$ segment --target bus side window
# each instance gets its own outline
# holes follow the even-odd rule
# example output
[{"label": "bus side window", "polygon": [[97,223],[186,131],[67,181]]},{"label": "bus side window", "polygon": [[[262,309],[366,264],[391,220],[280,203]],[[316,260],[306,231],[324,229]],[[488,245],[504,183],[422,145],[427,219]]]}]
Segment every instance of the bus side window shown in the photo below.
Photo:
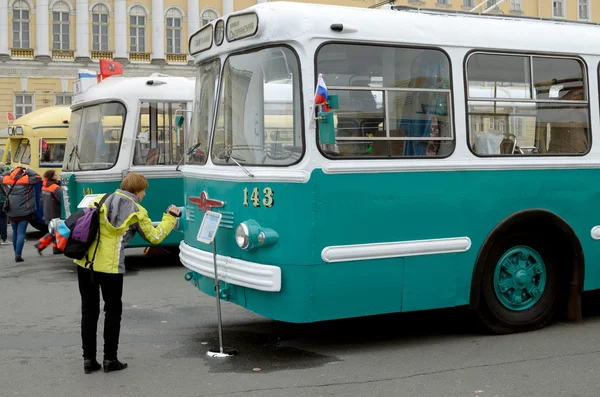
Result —
[{"label": "bus side window", "polygon": [[351,157],[370,158],[438,157],[450,155],[454,149],[454,140],[451,118],[450,89],[449,59],[442,51],[436,50],[352,44],[328,44],[321,47],[317,56],[317,72],[322,74],[331,94],[338,95],[339,108],[333,112],[337,121],[335,132],[335,144],[326,144],[321,147],[325,155],[337,158]]},{"label": "bus side window", "polygon": [[164,102],[143,102],[141,105],[140,117],[138,121],[137,133],[133,163],[135,165],[174,165],[178,164],[183,154],[183,150],[185,137],[185,123],[177,124],[177,116],[181,117],[186,107],[186,103]]},{"label": "bus side window", "polygon": [[[532,155],[557,154],[570,155],[588,153],[590,146],[589,105],[584,67],[581,61],[573,58],[541,57],[530,55],[488,54],[475,53],[467,60],[469,140],[473,152],[478,156],[495,155]],[[502,135],[503,139],[498,138],[498,130]]]}]

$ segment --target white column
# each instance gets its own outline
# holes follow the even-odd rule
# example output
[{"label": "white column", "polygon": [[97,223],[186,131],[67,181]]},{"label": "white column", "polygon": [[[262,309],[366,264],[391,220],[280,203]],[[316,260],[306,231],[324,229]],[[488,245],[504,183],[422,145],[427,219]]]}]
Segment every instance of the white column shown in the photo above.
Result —
[{"label": "white column", "polygon": [[8,31],[8,0],[0,0],[0,55],[9,54]]},{"label": "white column", "polygon": [[152,58],[159,61],[165,59],[165,27],[164,4],[164,0],[152,0]]},{"label": "white column", "polygon": [[50,56],[49,43],[50,28],[49,23],[49,17],[48,0],[37,0],[36,9],[36,41],[35,56]]},{"label": "white column", "polygon": [[126,0],[115,0],[114,5],[114,30],[115,34],[114,41],[114,46],[115,50],[114,54],[114,58],[127,59],[128,45],[129,40],[127,33],[127,17]]},{"label": "white column", "polygon": [[234,11],[234,7],[233,0],[222,0],[222,14],[223,16],[233,12]]},{"label": "white column", "polygon": [[189,37],[200,29],[200,13],[199,0],[188,0],[187,12],[188,16],[187,15],[188,37],[185,38],[187,43]]},{"label": "white column", "polygon": [[75,54],[76,58],[90,58],[89,37],[90,32],[89,19],[89,9],[88,0],[77,0],[76,5],[76,25],[75,29],[76,39],[76,49]]}]

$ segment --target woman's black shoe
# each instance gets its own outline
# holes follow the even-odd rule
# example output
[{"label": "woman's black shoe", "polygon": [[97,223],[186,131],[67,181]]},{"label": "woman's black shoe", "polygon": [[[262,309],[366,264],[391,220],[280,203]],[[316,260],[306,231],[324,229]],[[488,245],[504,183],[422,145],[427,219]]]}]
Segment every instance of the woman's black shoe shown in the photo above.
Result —
[{"label": "woman's black shoe", "polygon": [[20,256],[16,256],[15,258],[15,262],[19,263],[20,262],[24,262],[24,259]]},{"label": "woman's black shoe", "polygon": [[118,361],[118,359],[114,360],[104,360],[103,362],[104,372],[106,373],[114,371],[119,371],[124,369],[127,368],[127,363],[122,363]]},{"label": "woman's black shoe", "polygon": [[97,359],[85,359],[84,362],[84,372],[87,374],[100,370],[103,367],[95,360]]}]

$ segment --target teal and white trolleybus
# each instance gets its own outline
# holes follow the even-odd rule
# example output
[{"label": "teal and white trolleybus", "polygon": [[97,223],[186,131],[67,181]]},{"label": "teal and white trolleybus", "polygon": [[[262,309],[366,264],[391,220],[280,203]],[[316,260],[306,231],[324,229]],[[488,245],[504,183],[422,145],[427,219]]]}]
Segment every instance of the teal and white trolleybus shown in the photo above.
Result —
[{"label": "teal and white trolleybus", "polygon": [[[213,21],[191,37],[189,44],[199,71],[187,160],[183,170],[187,221],[184,241],[180,244],[180,258],[189,271],[185,278],[205,293],[214,294],[213,266],[211,248],[195,240],[205,210],[219,211],[223,217],[216,237],[221,297],[269,318],[296,323],[468,305],[491,330],[500,334],[541,328],[557,314],[580,318],[580,293],[600,287],[600,188],[600,127],[599,100],[600,27],[592,24],[456,13],[400,7],[378,10],[278,2],[257,5]],[[315,90],[320,75],[328,88],[329,106],[314,106]],[[279,88],[278,101],[264,99],[273,86]]]}]

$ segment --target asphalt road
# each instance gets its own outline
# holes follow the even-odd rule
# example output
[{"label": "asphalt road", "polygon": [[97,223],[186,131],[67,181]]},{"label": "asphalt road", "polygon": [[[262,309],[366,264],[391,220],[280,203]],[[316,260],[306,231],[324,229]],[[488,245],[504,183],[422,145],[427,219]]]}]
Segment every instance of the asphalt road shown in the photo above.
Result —
[{"label": "asphalt road", "polygon": [[[39,234],[30,232],[26,243],[25,262],[18,264],[13,261],[12,246],[0,246],[0,396],[250,396],[254,397],[331,396],[436,396],[450,397],[598,396],[600,392],[600,310],[595,307],[597,296],[585,296],[586,316],[581,323],[556,323],[540,331],[510,336],[489,336],[481,333],[464,310],[450,310],[339,321],[300,326],[269,321],[228,303],[222,305],[226,345],[240,350],[237,357],[225,359],[208,358],[205,352],[217,346],[215,299],[203,295],[183,279],[185,269],[178,263],[169,263],[163,258],[148,259],[132,249],[125,281],[120,357],[130,368],[116,373],[83,374],[79,331],[80,303],[74,264],[62,256],[37,256],[32,245]],[[102,345],[102,315],[99,330],[99,349]]]}]

